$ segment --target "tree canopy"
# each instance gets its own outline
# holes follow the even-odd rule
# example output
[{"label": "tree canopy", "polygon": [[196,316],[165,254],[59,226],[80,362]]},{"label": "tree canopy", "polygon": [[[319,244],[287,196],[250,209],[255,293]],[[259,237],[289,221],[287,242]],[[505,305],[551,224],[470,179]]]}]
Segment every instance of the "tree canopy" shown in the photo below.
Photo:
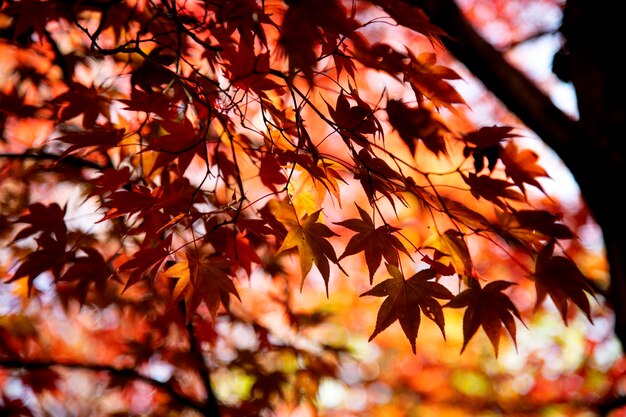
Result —
[{"label": "tree canopy", "polygon": [[[418,412],[458,415],[515,415],[607,413],[619,406],[624,365],[618,340],[626,341],[626,307],[617,302],[626,290],[618,185],[623,179],[623,142],[616,142],[626,120],[616,73],[604,42],[615,34],[579,34],[584,24],[599,28],[609,16],[586,4],[545,0],[467,2],[463,11],[452,1],[376,0],[195,1],[183,0],[20,0],[0,4],[0,209],[1,239],[0,382],[2,407],[13,415],[56,415],[69,406],[79,415],[197,415],[214,416],[303,415],[407,415]],[[572,117],[554,105],[543,87],[512,63],[507,48],[526,37],[557,36],[555,27],[526,32],[512,20],[531,7],[564,15],[554,71],[577,90],[579,115]],[[554,182],[534,134],[560,155],[580,186],[582,200],[570,205],[553,195]],[[509,23],[508,40],[486,40],[487,9]],[[481,104],[464,87],[481,80],[486,102],[496,116],[484,123],[472,103]],[[568,357],[569,344],[540,333],[556,327],[568,332],[579,348]]]}]

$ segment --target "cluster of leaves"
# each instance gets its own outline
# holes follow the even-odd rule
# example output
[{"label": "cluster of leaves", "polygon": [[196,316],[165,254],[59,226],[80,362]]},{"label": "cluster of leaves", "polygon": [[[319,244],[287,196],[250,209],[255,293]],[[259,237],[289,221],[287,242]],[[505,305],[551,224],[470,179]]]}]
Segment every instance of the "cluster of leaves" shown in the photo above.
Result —
[{"label": "cluster of leaves", "polygon": [[[539,180],[547,175],[534,151],[518,148],[512,126],[487,126],[459,133],[447,121],[466,104],[451,84],[460,75],[440,63],[436,52],[395,47],[371,34],[377,20],[391,22],[437,46],[443,33],[419,9],[399,0],[356,1],[350,10],[337,0],[193,2],[175,1],[51,1],[25,0],[2,4],[0,50],[13,55],[13,69],[0,91],[3,158],[0,167],[0,187],[21,189],[22,199],[2,201],[0,219],[13,263],[7,267],[5,283],[26,282],[29,295],[38,296],[38,277],[46,276],[65,307],[114,305],[155,310],[151,324],[165,340],[170,323],[197,330],[214,345],[220,316],[252,326],[262,351],[293,356],[302,363],[295,377],[261,363],[255,354],[238,350],[235,366],[254,375],[257,384],[246,410],[256,413],[296,377],[299,392],[310,392],[310,380],[337,372],[332,365],[318,362],[309,352],[271,341],[272,330],[241,313],[240,281],[259,271],[276,278],[284,275],[290,254],[297,254],[302,287],[315,265],[328,293],[334,273],[352,275],[340,264],[355,256],[366,261],[371,289],[362,294],[384,298],[370,340],[398,320],[414,351],[422,315],[436,323],[445,337],[444,308],[464,308],[463,349],[482,326],[497,353],[501,333],[505,331],[515,340],[517,321],[523,318],[506,292],[516,281],[533,280],[539,307],[549,294],[565,321],[573,303],[591,320],[589,296],[593,291],[574,262],[560,249],[563,241],[576,237],[556,214],[530,206],[528,188],[544,191]],[[480,239],[493,250],[505,250],[524,272],[506,281],[487,278],[474,264],[470,240]],[[63,182],[79,186],[85,199],[97,205],[98,218],[89,225],[69,221],[66,201],[56,201],[40,187]],[[406,238],[398,212],[408,206],[430,222],[418,233],[430,233],[418,242]],[[365,84],[366,74],[411,92],[401,97]],[[39,125],[44,135],[32,141],[21,137],[21,125]],[[357,215],[348,219],[344,192],[355,195]],[[449,168],[445,173],[424,169],[432,159]],[[3,354],[22,356],[11,342],[2,342]],[[282,301],[294,327],[300,323],[287,301]]]}]

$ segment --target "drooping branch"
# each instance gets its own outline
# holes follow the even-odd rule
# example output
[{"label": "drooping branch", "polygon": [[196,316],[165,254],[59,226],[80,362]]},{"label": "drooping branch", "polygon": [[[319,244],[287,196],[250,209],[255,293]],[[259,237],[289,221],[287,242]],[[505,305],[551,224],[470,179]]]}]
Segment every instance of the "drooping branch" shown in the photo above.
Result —
[{"label": "drooping branch", "polygon": [[180,393],[167,383],[159,381],[148,376],[142,374],[131,368],[117,368],[110,365],[74,362],[54,361],[23,359],[0,359],[0,367],[17,369],[34,370],[48,369],[54,367],[58,367],[96,372],[106,372],[112,375],[130,380],[134,380],[143,382],[166,393],[176,402],[183,406],[192,408],[200,412],[205,406],[203,404]]}]

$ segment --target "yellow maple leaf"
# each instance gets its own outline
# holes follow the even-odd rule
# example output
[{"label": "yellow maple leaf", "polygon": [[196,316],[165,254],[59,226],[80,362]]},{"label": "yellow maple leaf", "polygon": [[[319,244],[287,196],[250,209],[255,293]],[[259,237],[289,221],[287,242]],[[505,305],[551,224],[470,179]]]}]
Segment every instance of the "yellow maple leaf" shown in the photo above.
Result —
[{"label": "yellow maple leaf", "polygon": [[474,276],[474,269],[469,251],[461,233],[453,229],[449,229],[445,233],[441,234],[437,232],[430,236],[422,246],[426,248],[436,249],[445,256],[441,260],[447,260],[454,268],[458,275],[467,277]]},{"label": "yellow maple leaf", "polygon": [[305,214],[299,223],[294,225],[289,231],[277,253],[277,255],[290,249],[297,248],[302,278],[301,285],[301,289],[307,275],[311,269],[314,263],[325,281],[327,297],[328,295],[328,284],[330,272],[329,260],[338,265],[336,253],[327,238],[338,235],[326,226],[318,221],[321,211],[319,210],[310,215]]}]

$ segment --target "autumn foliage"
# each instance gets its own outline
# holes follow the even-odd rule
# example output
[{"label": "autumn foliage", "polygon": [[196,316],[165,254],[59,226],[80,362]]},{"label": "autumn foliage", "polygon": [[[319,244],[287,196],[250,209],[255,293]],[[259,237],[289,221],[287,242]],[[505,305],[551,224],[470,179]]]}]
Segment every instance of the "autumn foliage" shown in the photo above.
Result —
[{"label": "autumn foliage", "polygon": [[[94,390],[90,408],[105,416],[123,412],[163,415],[182,409],[210,415],[263,415],[304,406],[314,409],[323,381],[342,378],[340,369],[355,355],[347,340],[331,340],[323,329],[331,324],[360,332],[371,344],[398,327],[404,342],[388,348],[409,362],[421,359],[417,342],[423,337],[443,339],[461,340],[451,350],[456,359],[464,357],[480,333],[488,337],[491,361],[501,353],[503,336],[515,346],[519,329],[552,306],[565,324],[582,314],[589,323],[602,315],[593,278],[577,233],[588,220],[584,210],[568,218],[543,188],[550,176],[536,151],[523,144],[524,129],[510,118],[497,125],[476,125],[469,115],[472,111],[455,87],[463,78],[452,67],[440,40],[447,35],[420,9],[400,0],[198,1],[21,0],[4,2],[0,9],[1,88],[0,223],[2,227],[3,316],[0,326],[0,381],[19,379],[29,394],[24,398],[3,390],[2,406],[18,415],[32,415],[65,402],[79,404],[85,399],[60,382],[87,378],[109,397],[99,403]],[[339,298],[345,310],[325,311],[316,306]],[[383,415],[385,401],[379,401],[370,415]],[[412,390],[424,393],[414,380]]]}]

